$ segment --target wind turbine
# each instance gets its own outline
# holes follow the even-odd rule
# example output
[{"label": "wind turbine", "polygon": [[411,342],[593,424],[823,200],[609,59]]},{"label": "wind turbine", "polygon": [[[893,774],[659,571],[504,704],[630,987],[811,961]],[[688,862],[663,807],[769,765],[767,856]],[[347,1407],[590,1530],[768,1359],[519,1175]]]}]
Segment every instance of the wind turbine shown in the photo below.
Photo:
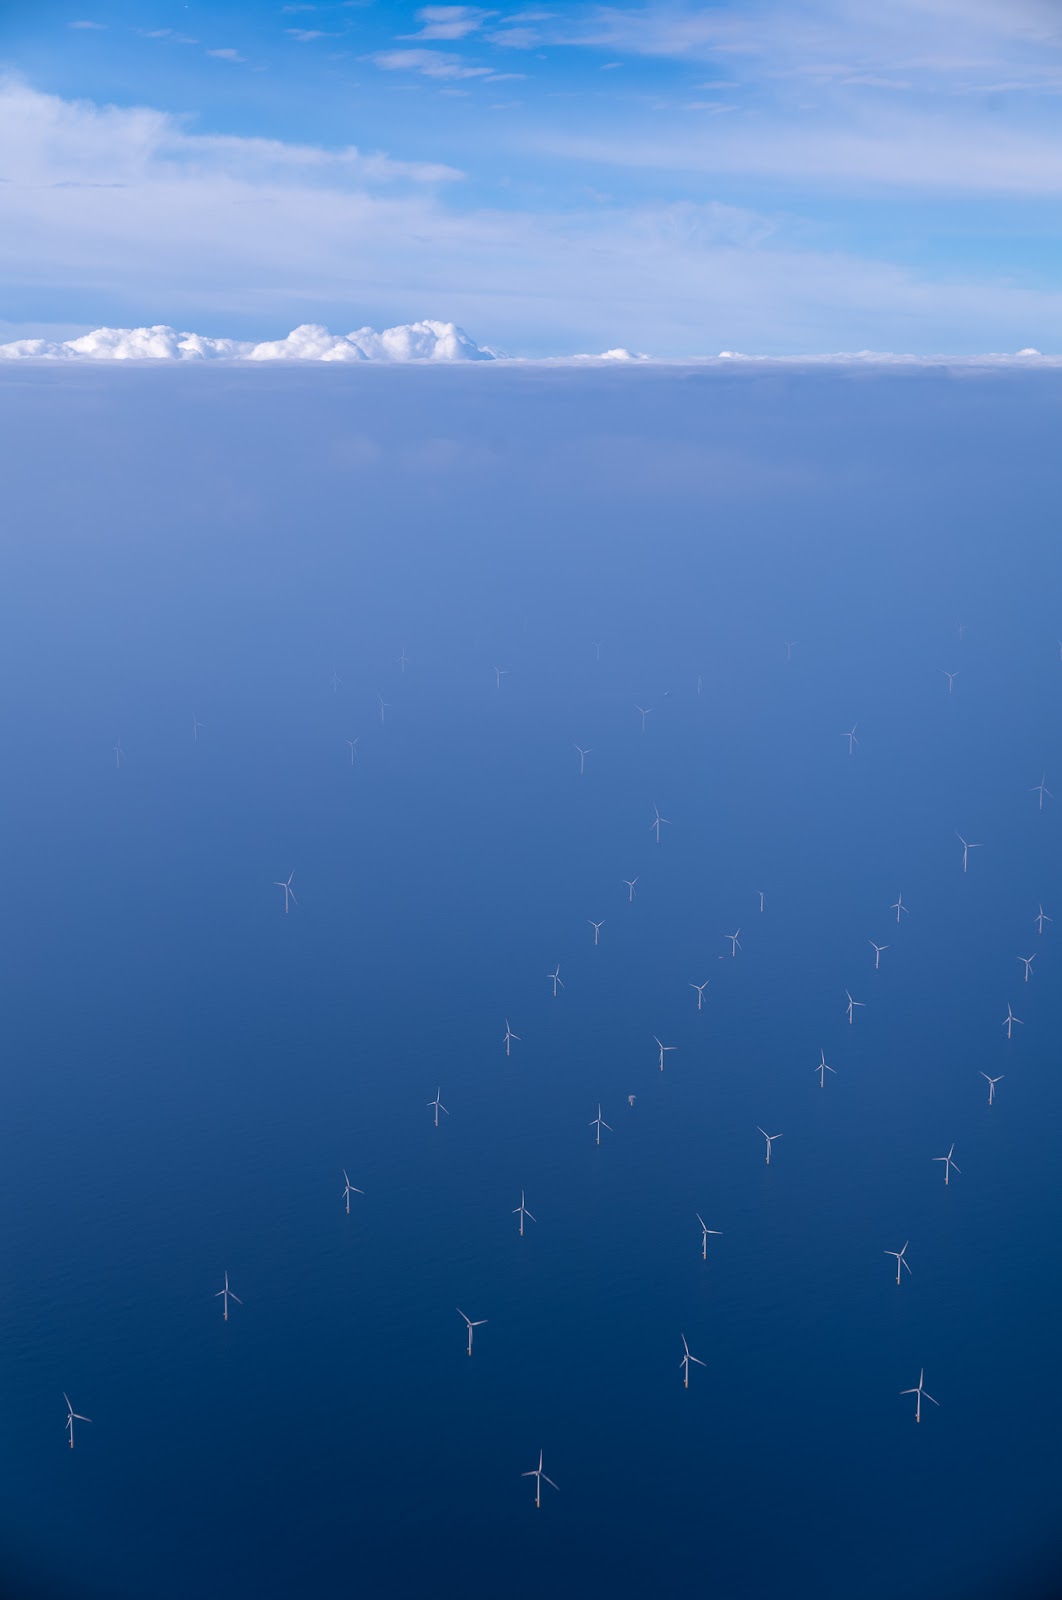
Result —
[{"label": "wind turbine", "polygon": [[759,897],[759,909],[762,914],[765,909],[765,892],[758,889],[757,893]]},{"label": "wind turbine", "polygon": [[547,974],[547,978],[553,983],[553,998],[557,997],[558,986],[563,987],[565,986],[559,975],[559,962],[556,968],[552,973]]},{"label": "wind turbine", "polygon": [[224,1275],[224,1288],[216,1293],[215,1298],[223,1298],[223,1320],[227,1322],[229,1311],[229,1303],[230,1299],[241,1306],[243,1302],[229,1288],[228,1272],[226,1271]]},{"label": "wind turbine", "polygon": [[846,990],[846,994],[848,1002],[846,1009],[847,1018],[851,1026],[854,1021],[854,1009],[858,1007],[865,1007],[865,1003],[854,1000],[850,993]]},{"label": "wind turbine", "polygon": [[849,740],[849,747],[848,752],[851,757],[855,748],[860,742],[856,736],[856,729],[859,723],[854,723],[851,729],[841,735]]},{"label": "wind turbine", "polygon": [[642,708],[639,704],[634,707],[641,714],[641,731],[644,736],[646,729],[646,720],[648,716],[652,712],[653,708]]},{"label": "wind turbine", "polygon": [[193,712],[193,741],[197,743],[198,731],[204,727],[205,725],[201,723]]},{"label": "wind turbine", "polygon": [[501,669],[495,665],[493,669],[496,675],[496,685],[498,690],[500,691],[501,685],[501,679],[503,676],[510,675],[508,669]]},{"label": "wind turbine", "polygon": [[948,680],[948,692],[950,696],[953,692],[953,686],[955,678],[959,675],[958,669],[956,672],[949,672],[945,669],[941,669]]},{"label": "wind turbine", "polygon": [[921,1416],[921,1403],[923,1399],[929,1400],[935,1405],[940,1405],[924,1388],[924,1369],[920,1369],[918,1386],[901,1391],[901,1395],[916,1394],[916,1409],[915,1418],[916,1422],[920,1422]]},{"label": "wind turbine", "polygon": [[835,1069],[825,1062],[824,1052],[820,1048],[821,1063],[812,1069],[820,1075],[820,1087],[824,1088],[825,1076],[826,1072],[835,1073]]},{"label": "wind turbine", "polygon": [[439,1112],[449,1115],[448,1109],[441,1103],[441,1088],[439,1088],[435,1099],[426,1105],[430,1108],[434,1108],[434,1126],[439,1127]]},{"label": "wind turbine", "polygon": [[956,830],[956,836],[960,841],[963,848],[962,869],[964,873],[967,871],[968,863],[968,853],[970,849],[984,847],[979,843],[971,843],[965,840],[961,834]]},{"label": "wind turbine", "polygon": [[400,669],[404,674],[406,666],[409,664],[409,659],[405,651],[404,644],[402,645],[400,657],[396,659],[400,667]]},{"label": "wind turbine", "polygon": [[523,1238],[524,1232],[524,1224],[525,1220],[537,1221],[534,1217],[527,1209],[525,1203],[525,1192],[521,1189],[521,1200],[520,1204],[517,1208],[513,1208],[513,1214],[518,1214],[520,1219],[519,1224],[519,1235]]},{"label": "wind turbine", "polygon": [[390,709],[390,703],[385,702],[382,696],[378,692],[378,698],[380,713],[380,721],[381,725],[385,725],[385,715],[386,709]]},{"label": "wind turbine", "polygon": [[599,935],[600,929],[603,925],[604,919],[602,921],[596,922],[591,919],[587,920],[594,929],[594,945],[597,946],[599,942]]},{"label": "wind turbine", "polygon": [[901,1280],[901,1267],[911,1273],[911,1269],[905,1258],[905,1252],[908,1247],[909,1241],[907,1241],[900,1251],[886,1250],[882,1252],[895,1257],[897,1261],[896,1278],[897,1285],[899,1285]]},{"label": "wind turbine", "polygon": [[116,768],[120,768],[122,759],[126,756],[119,737],[114,747],[116,759]]},{"label": "wind turbine", "polygon": [[697,1011],[703,1010],[703,995],[704,991],[708,986],[710,980],[706,980],[703,984],[697,984],[691,982],[689,986],[695,989],[698,997],[697,1002]]},{"label": "wind turbine", "polygon": [[356,749],[359,739],[349,740],[344,741],[350,751],[350,759],[351,765],[354,765],[357,758],[356,753]]},{"label": "wind turbine", "polygon": [[733,934],[729,934],[722,937],[730,940],[732,944],[732,958],[736,957],[736,953],[740,946],[738,936],[740,932],[740,928]]},{"label": "wind turbine", "polygon": [[634,898],[634,889],[638,879],[637,877],[633,880],[622,880],[629,889],[629,903],[632,903]]},{"label": "wind turbine", "polygon": [[782,1136],[782,1134],[768,1134],[757,1124],[757,1129],[764,1137],[766,1141],[766,1164],[770,1165],[771,1159],[771,1150],[773,1141]]},{"label": "wind turbine", "polygon": [[330,679],[334,695],[337,693],[339,681],[341,681],[334,663]]},{"label": "wind turbine", "polygon": [[680,1361],[680,1365],[684,1372],[684,1387],[689,1388],[689,1364],[693,1363],[705,1367],[706,1363],[691,1354],[684,1334],[681,1335],[684,1350],[684,1354]]},{"label": "wind turbine", "polygon": [[1002,1080],[1005,1075],[1000,1075],[993,1077],[982,1071],[980,1075],[985,1078],[989,1085],[988,1103],[990,1107],[994,1102],[995,1085]]},{"label": "wind turbine", "polygon": [[659,1069],[662,1073],[664,1069],[664,1057],[667,1052],[676,1050],[679,1047],[666,1046],[654,1035],[654,1041],[657,1045],[659,1053]]},{"label": "wind turbine", "polygon": [[585,749],[576,745],[572,746],[578,753],[580,758],[579,769],[580,776],[584,775],[585,767],[585,758],[587,754],[592,753],[590,748]]},{"label": "wind turbine", "polygon": [[287,881],[274,881],[274,885],[282,888],[284,892],[284,912],[288,915],[289,907],[289,902],[299,904],[291,885],[292,880],[294,875],[292,870]]},{"label": "wind turbine", "polygon": [[459,1314],[467,1324],[467,1355],[471,1358],[473,1351],[473,1331],[475,1327],[485,1325],[488,1319],[471,1320],[467,1316],[460,1308],[456,1308]]},{"label": "wind turbine", "polygon": [[660,840],[660,829],[661,825],[671,825],[670,820],[662,816],[654,802],[653,808],[655,813],[653,822],[649,825],[650,831],[655,831],[656,843],[659,844]]},{"label": "wind turbine", "polygon": [[901,893],[898,897],[897,902],[890,906],[890,909],[896,910],[897,915],[896,920],[899,925],[902,913],[909,914],[909,908],[903,905]]},{"label": "wind turbine", "polygon": [[601,1107],[599,1102],[596,1117],[588,1125],[596,1128],[596,1143],[599,1147],[601,1142],[600,1136],[602,1129],[609,1131],[614,1131],[608,1123],[602,1120]]},{"label": "wind turbine", "polygon": [[875,951],[875,970],[879,970],[880,960],[880,954],[890,946],[886,945],[877,945],[873,940],[869,940]]},{"label": "wind turbine", "polygon": [[345,1182],[345,1187],[341,1197],[345,1199],[345,1204],[346,1214],[350,1215],[350,1198],[352,1194],[364,1195],[364,1191],[352,1185],[348,1175],[346,1169],[342,1169]]},{"label": "wind turbine", "polygon": [[506,1029],[504,1040],[506,1055],[508,1058],[511,1053],[511,1042],[519,1042],[520,1036],[517,1036],[511,1029],[507,1018],[505,1023]]},{"label": "wind turbine", "polygon": [[1006,1027],[1008,1042],[1012,1037],[1012,1028],[1014,1024],[1022,1025],[1023,1019],[1017,1018],[1012,1012],[1010,1004],[1008,1002],[1008,1012],[1007,1016],[1003,1021],[1002,1025]]},{"label": "wind turbine", "polygon": [[1030,792],[1038,792],[1039,796],[1039,810],[1043,811],[1043,803],[1045,796],[1048,798],[1053,798],[1052,792],[1046,787],[1046,773],[1044,772],[1040,783],[1030,787]]},{"label": "wind turbine", "polygon": [[944,1180],[946,1187],[949,1182],[949,1175],[952,1168],[961,1175],[961,1171],[953,1161],[952,1156],[954,1149],[954,1143],[952,1143],[946,1156],[931,1158],[935,1162],[944,1162],[945,1166],[945,1178]]},{"label": "wind turbine", "polygon": [[536,1478],[535,1506],[540,1509],[541,1499],[541,1485],[544,1481],[559,1492],[558,1487],[543,1471],[543,1452],[540,1448],[540,1457],[538,1467],[521,1474],[523,1476],[530,1476]]},{"label": "wind turbine", "polygon": [[1044,912],[1042,907],[1042,903],[1040,903],[1037,917],[1034,919],[1038,926],[1038,933],[1042,934],[1044,922],[1051,922],[1053,919]]},{"label": "wind turbine", "polygon": [[64,1392],[63,1397],[67,1407],[67,1418],[65,1426],[69,1436],[69,1448],[74,1449],[74,1421],[79,1420],[91,1423],[91,1418],[75,1412],[67,1394]]},{"label": "wind turbine", "polygon": [[1035,954],[1027,958],[1023,957],[1016,957],[1019,961],[1024,963],[1025,969],[1024,981],[1028,983],[1030,976],[1030,971],[1032,963],[1035,959]]},{"label": "wind turbine", "polygon": [[717,1230],[709,1229],[703,1220],[700,1214],[696,1214],[697,1220],[702,1230],[702,1259],[707,1261],[707,1240],[709,1235],[716,1236],[722,1236],[722,1230]]},{"label": "wind turbine", "polygon": [[785,641],[787,654],[786,657],[787,664],[790,664],[792,659],[792,649],[797,641],[789,641]]}]

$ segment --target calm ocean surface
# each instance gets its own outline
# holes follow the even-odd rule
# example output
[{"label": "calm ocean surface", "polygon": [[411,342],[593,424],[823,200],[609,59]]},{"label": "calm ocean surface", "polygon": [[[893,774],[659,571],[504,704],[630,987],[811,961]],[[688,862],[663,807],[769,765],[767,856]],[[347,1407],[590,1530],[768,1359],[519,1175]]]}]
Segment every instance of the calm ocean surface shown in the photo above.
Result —
[{"label": "calm ocean surface", "polygon": [[[1062,385],[1056,375],[532,370],[45,370],[0,373],[0,419],[7,448],[0,657],[5,826],[0,1255],[4,1479],[0,1593],[35,1600],[451,1596],[814,1596],[821,1600],[1051,1595],[1059,1568],[1059,1225],[1062,693],[1058,442]],[[63,1390],[91,1421],[65,1446]],[[560,1494],[521,1478],[541,1449]],[[469,1362],[457,1307],[486,1321]],[[215,1296],[226,1270],[241,1301],[224,1324]],[[939,1408],[899,1397],[922,1369]],[[907,1241],[912,1272],[897,1289],[890,1250]],[[681,1334],[704,1363],[681,1385]],[[286,917],[277,881],[292,873],[298,903]],[[703,1262],[697,1213],[720,1232]],[[781,1135],[768,1168],[757,1124]],[[342,1209],[343,1167],[364,1194]],[[517,1235],[520,1190],[537,1220]],[[932,1162],[954,1142],[959,1176]]]}]

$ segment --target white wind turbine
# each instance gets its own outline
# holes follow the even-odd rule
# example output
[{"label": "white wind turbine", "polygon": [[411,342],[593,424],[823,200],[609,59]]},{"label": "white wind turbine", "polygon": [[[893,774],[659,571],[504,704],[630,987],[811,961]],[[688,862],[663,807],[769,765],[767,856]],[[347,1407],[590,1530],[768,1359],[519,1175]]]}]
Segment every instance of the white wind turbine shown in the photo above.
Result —
[{"label": "white wind turbine", "polygon": [[67,1394],[64,1392],[63,1397],[67,1407],[67,1417],[65,1427],[69,1437],[69,1448],[74,1449],[74,1424],[75,1420],[91,1422],[91,1418],[75,1412]]},{"label": "white wind turbine", "polygon": [[678,1047],[668,1046],[664,1045],[655,1035],[654,1040],[658,1048],[659,1054],[658,1066],[661,1073],[664,1069],[665,1063],[664,1058],[666,1053],[672,1051],[677,1050]]},{"label": "white wind turbine", "polygon": [[689,1370],[690,1362],[706,1367],[705,1362],[691,1354],[684,1334],[681,1335],[684,1353],[680,1361],[680,1366],[684,1372],[684,1387],[689,1388]]},{"label": "white wind turbine", "polygon": [[459,1314],[465,1322],[467,1326],[467,1355],[471,1358],[473,1351],[473,1331],[475,1327],[485,1325],[488,1319],[471,1320],[460,1308],[456,1308]]},{"label": "white wind turbine", "polygon": [[594,930],[594,942],[595,948],[599,943],[599,935],[601,927],[604,925],[604,920],[596,922],[591,919],[587,919]]},{"label": "white wind turbine", "polygon": [[341,1196],[345,1201],[346,1214],[350,1215],[350,1199],[352,1194],[364,1195],[364,1191],[352,1185],[346,1170],[342,1168],[345,1186]]},{"label": "white wind turbine", "polygon": [[702,1259],[707,1260],[707,1240],[709,1235],[716,1236],[722,1236],[722,1231],[708,1228],[700,1214],[696,1214],[697,1220],[702,1230]]},{"label": "white wind turbine", "polygon": [[518,1214],[520,1219],[519,1224],[519,1234],[522,1238],[524,1234],[524,1224],[525,1220],[537,1221],[525,1206],[525,1192],[521,1189],[521,1200],[519,1206],[513,1209],[513,1214]]},{"label": "white wind turbine", "polygon": [[960,841],[963,850],[962,861],[962,869],[965,874],[968,868],[968,852],[972,849],[984,847],[982,844],[969,842],[956,830],[956,836]]},{"label": "white wind turbine", "polygon": [[1012,1039],[1012,1028],[1014,1024],[1023,1025],[1022,1019],[1015,1016],[1009,1003],[1008,1004],[1008,1013],[1001,1025],[1006,1027],[1008,1040]]},{"label": "white wind turbine", "polygon": [[907,1241],[900,1251],[885,1250],[883,1252],[896,1258],[897,1262],[896,1277],[896,1282],[899,1286],[901,1279],[901,1267],[911,1273],[911,1269],[906,1260],[905,1254],[908,1247],[909,1241]]},{"label": "white wind turbine", "polygon": [[918,1386],[901,1391],[901,1395],[916,1394],[916,1407],[915,1420],[920,1423],[921,1417],[921,1403],[923,1399],[930,1400],[935,1406],[940,1404],[924,1388],[924,1369],[920,1369]]},{"label": "white wind turbine", "polygon": [[1036,785],[1030,786],[1030,792],[1038,792],[1039,798],[1039,810],[1043,811],[1043,802],[1045,797],[1049,798],[1053,798],[1052,792],[1046,787],[1046,773],[1044,772],[1041,781]]},{"label": "white wind turbine", "polygon": [[439,1125],[439,1112],[449,1115],[448,1109],[441,1103],[441,1087],[437,1092],[435,1099],[427,1103],[428,1108],[434,1108],[434,1125],[437,1129]]},{"label": "white wind turbine", "polygon": [[770,1165],[771,1159],[771,1152],[773,1141],[782,1136],[782,1134],[768,1134],[757,1124],[757,1129],[764,1137],[766,1141],[766,1164]]},{"label": "white wind turbine", "polygon": [[819,1064],[813,1068],[813,1072],[819,1074],[820,1078],[820,1087],[824,1088],[825,1074],[828,1072],[836,1074],[834,1068],[825,1062],[824,1051],[820,1049],[820,1055],[821,1059]]},{"label": "white wind turbine", "polygon": [[654,831],[657,845],[660,841],[660,831],[661,825],[671,825],[670,820],[663,816],[659,811],[658,807],[654,804],[654,820],[649,826],[650,831]]},{"label": "white wind turbine", "polygon": [[875,951],[875,970],[879,970],[880,962],[880,955],[883,951],[888,949],[889,945],[877,945],[873,940],[869,940]]},{"label": "white wind turbine", "polygon": [[704,991],[709,985],[710,980],[706,980],[703,984],[699,984],[691,982],[689,986],[694,988],[697,993],[697,1009],[699,1013],[703,1008],[703,1003]]},{"label": "white wind turbine", "polygon": [[284,892],[284,912],[288,915],[289,907],[289,902],[299,904],[291,885],[293,877],[293,870],[287,881],[275,881],[274,886],[281,887]]},{"label": "white wind turbine", "polygon": [[229,1301],[231,1300],[242,1306],[243,1302],[229,1288],[228,1272],[225,1270],[223,1290],[216,1292],[215,1298],[223,1298],[223,1320],[227,1322],[229,1311]]},{"label": "white wind turbine", "polygon": [[579,753],[579,770],[580,776],[584,775],[585,769],[585,756],[592,752],[590,748],[579,747],[577,744],[572,747]]},{"label": "white wind turbine", "polygon": [[520,1042],[520,1036],[515,1035],[506,1018],[505,1023],[506,1030],[503,1042],[505,1046],[506,1056],[509,1057],[511,1053],[511,1042]]},{"label": "white wind turbine", "polygon": [[850,993],[846,989],[847,1002],[846,1013],[850,1026],[854,1021],[854,1009],[858,1007],[865,1007],[865,1003],[854,1000]]},{"label": "white wind turbine", "polygon": [[992,1077],[981,1070],[980,1075],[985,1078],[989,1085],[988,1103],[990,1107],[994,1102],[995,1085],[1002,1080],[1005,1075],[1000,1075]]},{"label": "white wind turbine", "polygon": [[953,1141],[950,1147],[948,1153],[943,1157],[931,1158],[935,1162],[943,1162],[945,1165],[945,1175],[944,1182],[947,1187],[949,1180],[950,1170],[954,1170],[961,1175],[961,1171],[952,1158],[955,1146]]},{"label": "white wind turbine", "polygon": [[603,1120],[601,1112],[601,1107],[599,1102],[596,1117],[590,1121],[589,1126],[596,1128],[596,1144],[600,1147],[602,1129],[609,1131],[614,1131],[609,1124]]},{"label": "white wind turbine", "polygon": [[557,998],[558,987],[565,987],[564,983],[559,976],[559,962],[556,969],[546,976],[553,983],[553,997]]},{"label": "white wind turbine", "polygon": [[559,1492],[558,1487],[543,1471],[543,1452],[541,1449],[538,1467],[521,1474],[523,1476],[530,1476],[536,1478],[535,1506],[539,1509],[541,1502],[541,1485],[543,1481]]}]

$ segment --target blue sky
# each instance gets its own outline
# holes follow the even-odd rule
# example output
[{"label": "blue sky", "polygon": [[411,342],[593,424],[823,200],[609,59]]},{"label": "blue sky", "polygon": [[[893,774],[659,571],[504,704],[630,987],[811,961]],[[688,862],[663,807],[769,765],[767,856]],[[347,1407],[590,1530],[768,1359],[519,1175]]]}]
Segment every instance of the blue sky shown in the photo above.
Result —
[{"label": "blue sky", "polygon": [[6,7],[0,43],[2,337],[162,322],[213,335],[271,338],[306,320],[342,329],[432,317],[457,320],[479,340],[528,356],[628,346],[660,355],[712,354],[723,348],[786,354],[842,349],[972,352],[1062,346],[1062,293],[1058,285],[1062,20],[1058,6],[1034,0],[902,0],[875,8],[863,0],[485,8],[382,3],[222,4],[80,1]]}]

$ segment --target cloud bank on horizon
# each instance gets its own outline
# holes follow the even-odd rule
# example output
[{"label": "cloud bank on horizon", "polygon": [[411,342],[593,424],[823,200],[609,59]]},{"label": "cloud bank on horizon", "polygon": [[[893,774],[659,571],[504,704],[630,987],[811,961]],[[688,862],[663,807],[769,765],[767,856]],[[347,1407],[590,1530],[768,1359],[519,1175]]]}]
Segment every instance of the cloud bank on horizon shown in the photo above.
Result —
[{"label": "cloud bank on horizon", "polygon": [[[321,325],[302,324],[280,339],[260,342],[182,332],[163,324],[136,328],[100,328],[66,341],[33,338],[0,344],[0,359],[72,362],[194,362],[227,361],[254,362],[429,363],[506,362],[536,364],[535,358],[512,358],[489,346],[478,344],[456,324],[427,319],[378,331],[365,326],[348,334],[334,334]],[[657,359],[689,362],[872,365],[918,364],[1062,366],[1062,356],[1046,356],[1032,347],[1011,353],[989,353],[959,357],[866,351],[772,357],[725,350],[714,356]],[[543,364],[602,362],[615,363],[653,363],[651,355],[618,347],[597,354],[583,353],[536,358]]]},{"label": "cloud bank on horizon", "polygon": [[0,269],[1,339],[61,342],[100,325],[222,326],[244,344],[271,326],[413,326],[427,307],[523,356],[624,346],[675,357],[732,347],[775,356],[869,347],[920,352],[1062,347],[1062,293],[1055,268],[1062,229],[1062,133],[1055,113],[1062,81],[1062,41],[1054,0],[903,0],[881,9],[852,0],[637,0],[537,10],[406,3],[265,8],[250,0],[199,13],[194,29],[146,25],[141,0],[91,0],[84,15],[23,6],[8,22],[0,71]]}]

